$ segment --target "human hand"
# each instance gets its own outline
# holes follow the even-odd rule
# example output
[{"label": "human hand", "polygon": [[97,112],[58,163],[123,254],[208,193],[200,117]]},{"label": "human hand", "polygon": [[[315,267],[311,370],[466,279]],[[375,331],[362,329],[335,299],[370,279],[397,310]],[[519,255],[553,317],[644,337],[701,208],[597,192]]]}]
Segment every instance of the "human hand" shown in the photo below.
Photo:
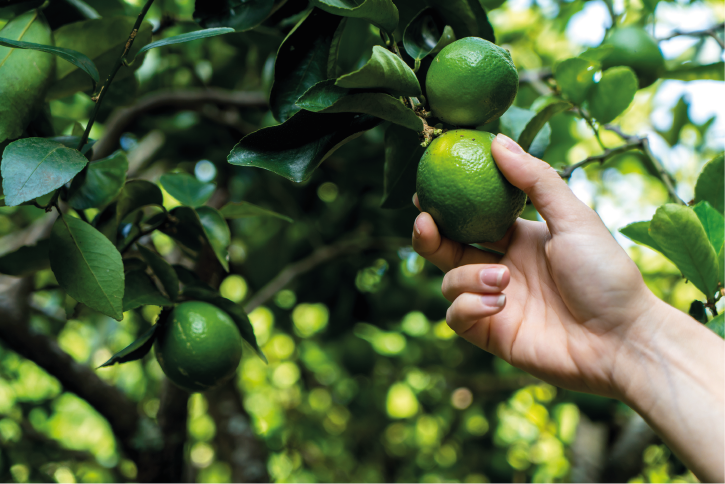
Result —
[{"label": "human hand", "polygon": [[471,343],[544,380],[561,387],[619,398],[623,391],[618,384],[629,370],[617,364],[628,345],[634,344],[653,318],[643,316],[664,305],[646,286],[637,267],[613,238],[596,213],[579,200],[550,165],[527,154],[509,138],[500,134],[492,145],[493,158],[508,181],[525,191],[546,223],[518,219],[502,240],[485,246],[504,253],[503,257],[441,237],[430,214],[423,212],[416,219],[413,234],[413,248],[446,273],[442,287],[443,294],[451,303],[446,319],[451,328]]}]

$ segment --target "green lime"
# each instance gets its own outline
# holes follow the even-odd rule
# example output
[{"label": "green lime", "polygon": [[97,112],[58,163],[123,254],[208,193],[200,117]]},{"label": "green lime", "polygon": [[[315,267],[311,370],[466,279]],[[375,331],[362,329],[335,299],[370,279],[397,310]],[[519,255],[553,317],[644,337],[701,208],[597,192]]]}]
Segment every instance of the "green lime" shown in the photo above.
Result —
[{"label": "green lime", "polygon": [[433,115],[447,123],[459,126],[479,126],[497,119],[511,106],[517,93],[519,82],[518,74],[508,51],[486,40],[475,37],[465,37],[450,44],[441,50],[432,62],[426,77],[426,88],[427,98]]},{"label": "green lime", "polygon": [[181,303],[173,310],[164,323],[154,345],[157,359],[166,376],[178,386],[191,392],[204,391],[228,379],[235,373],[242,355],[242,346],[240,333],[232,318],[218,307],[208,303],[195,301]]},{"label": "green lime", "polygon": [[524,209],[526,200],[524,192],[509,183],[495,164],[491,151],[491,144],[495,136],[489,132],[459,129],[447,132],[432,141],[420,160],[417,175],[417,192],[421,208],[432,216],[442,234],[451,239],[462,243],[493,242],[500,240]]},{"label": "green lime", "polygon": [[631,26],[615,29],[603,43],[614,46],[612,52],[602,61],[602,67],[606,69],[616,66],[627,66],[633,69],[639,80],[639,87],[644,88],[655,82],[664,71],[664,58],[655,39],[640,27]]}]

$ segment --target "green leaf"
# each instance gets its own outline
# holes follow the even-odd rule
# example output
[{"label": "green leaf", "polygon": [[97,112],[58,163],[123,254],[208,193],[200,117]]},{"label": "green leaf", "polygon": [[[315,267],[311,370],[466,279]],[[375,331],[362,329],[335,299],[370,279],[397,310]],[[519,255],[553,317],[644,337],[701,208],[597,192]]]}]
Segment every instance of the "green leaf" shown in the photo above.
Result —
[{"label": "green leaf", "polygon": [[278,121],[284,122],[301,109],[294,103],[313,85],[328,78],[329,64],[334,61],[338,45],[335,41],[343,25],[342,18],[314,8],[289,33],[279,48],[275,62],[274,81],[270,95],[270,104],[273,115]]},{"label": "green leaf", "polygon": [[[86,20],[64,25],[53,32],[56,46],[77,51],[85,55],[93,61],[97,68],[101,79],[108,78],[117,61],[132,30],[136,19],[135,17],[106,17],[98,19]],[[57,65],[56,78],[47,95],[48,100],[59,99],[80,91],[89,91],[92,87],[85,73],[75,65],[60,59]],[[151,41],[151,26],[148,22],[144,22],[136,35],[133,45],[126,57],[130,59],[135,58],[139,50]],[[130,67],[125,67],[119,70],[115,78],[114,82],[133,76],[135,70],[143,63],[139,60]]]},{"label": "green leaf", "polygon": [[87,73],[92,79],[96,83],[100,82],[99,74],[92,60],[83,54],[74,50],[57,47],[50,45],[46,45],[29,42],[17,41],[10,39],[0,37],[0,46],[14,48],[34,50],[55,55],[75,65],[80,69]]},{"label": "green leaf", "polygon": [[725,287],[725,243],[720,249],[717,256],[718,260],[718,278],[722,285],[722,287]]},{"label": "green leaf", "polygon": [[[24,129],[35,117],[41,105],[53,77],[55,61],[55,57],[36,50],[24,50],[0,46],[0,143],[8,139],[15,139],[22,135]],[[31,10],[9,21],[0,31],[0,37],[8,40],[30,42],[42,44],[52,44],[52,34],[43,16],[36,10]]]},{"label": "green leaf", "polygon": [[242,201],[243,202],[234,202],[228,203],[220,209],[220,212],[225,219],[234,219],[258,216],[268,216],[275,217],[288,222],[292,223],[293,219],[284,215],[279,214],[273,211],[265,209],[251,203]]},{"label": "green leaf", "polygon": [[229,272],[229,266],[228,261],[229,259],[228,248],[231,243],[231,234],[228,226],[223,216],[219,211],[212,207],[203,206],[196,209],[202,227],[206,238],[218,259],[226,271]]},{"label": "green leaf", "polygon": [[151,250],[141,244],[137,244],[139,252],[144,261],[149,265],[154,273],[161,283],[166,293],[171,300],[176,300],[179,292],[179,280],[177,275],[171,265],[160,256]]},{"label": "green leaf", "polygon": [[628,67],[621,66],[608,69],[603,73],[601,80],[592,88],[589,94],[589,106],[591,114],[595,118],[601,123],[609,123],[628,108],[632,101],[638,89],[638,80],[633,70]]},{"label": "green leaf", "polygon": [[707,316],[706,309],[703,303],[698,300],[694,300],[691,304],[688,313],[694,319],[703,324],[707,323]]},{"label": "green leaf", "polygon": [[362,94],[354,94],[345,96],[329,106],[321,106],[316,103],[306,103],[302,98],[297,104],[306,110],[323,113],[364,113],[403,126],[416,132],[422,132],[424,127],[422,120],[416,115],[414,111],[402,104],[400,100],[383,93],[366,93]]},{"label": "green leaf", "polygon": [[390,125],[385,131],[385,156],[383,197],[381,203],[381,208],[392,209],[404,208],[412,204],[412,197],[416,190],[416,179],[418,163],[425,149],[421,145],[418,135],[411,131],[396,125]]},{"label": "green leaf", "polygon": [[587,50],[578,56],[580,58],[588,61],[592,63],[601,63],[605,58],[609,56],[614,49],[614,46],[610,44],[604,44],[597,47],[587,49]]},{"label": "green leaf", "polygon": [[360,69],[351,73],[344,75],[337,79],[335,85],[344,88],[377,89],[384,90],[396,96],[422,96],[421,89],[415,73],[400,58],[383,47],[374,46],[372,55],[369,61]]},{"label": "green leaf", "polygon": [[116,220],[118,225],[130,213],[142,207],[150,205],[155,205],[163,207],[163,194],[158,186],[150,182],[143,180],[131,180],[126,183],[118,199],[116,211]]},{"label": "green leaf", "polygon": [[533,143],[535,138],[553,116],[557,114],[568,110],[572,108],[571,104],[567,102],[560,102],[556,103],[550,104],[536,114],[526,125],[518,139],[518,143],[524,151],[528,151]]},{"label": "green leaf", "polygon": [[6,205],[13,206],[46,194],[62,186],[73,178],[87,164],[87,160],[79,151],[68,148],[59,143],[40,138],[25,138],[11,143],[5,148],[0,168],[3,178],[2,182]]},{"label": "green leaf", "polygon": [[495,39],[494,34],[485,12],[477,0],[426,0],[426,4],[435,9],[438,14],[442,17],[444,24],[450,25],[458,38],[470,36],[481,37],[495,44]]},{"label": "green leaf", "polygon": [[218,307],[228,314],[234,321],[242,336],[255,350],[263,361],[267,362],[267,360],[257,343],[253,328],[246,313],[244,311],[241,306],[221,296],[217,293],[201,287],[192,285],[193,286],[185,286],[183,295],[189,299],[203,301],[214,305]]},{"label": "green leaf", "polygon": [[201,182],[195,177],[186,173],[169,173],[161,176],[160,179],[161,186],[173,197],[184,205],[192,207],[197,207],[202,205],[210,199],[216,188],[215,184]]},{"label": "green leaf", "polygon": [[186,293],[189,287],[194,287],[209,292],[215,292],[218,296],[218,292],[214,291],[208,284],[200,279],[196,273],[185,267],[177,264],[172,266],[178,277],[180,282],[184,285],[184,292]]},{"label": "green leaf", "polygon": [[705,326],[712,331],[722,338],[725,338],[725,313],[720,313],[707,323]]},{"label": "green leaf", "polygon": [[51,233],[49,255],[51,267],[61,287],[75,300],[95,310],[120,321],[123,317],[124,275],[121,255],[113,244],[102,234],[90,225],[76,218],[66,215],[57,218]]},{"label": "green leaf", "polygon": [[686,96],[682,95],[672,110],[673,119],[670,129],[666,132],[662,132],[658,130],[658,132],[670,146],[676,145],[679,139],[683,127],[690,121],[688,116],[689,104],[686,99]]},{"label": "green leaf", "polygon": [[[513,139],[518,140],[528,125],[538,115],[534,111],[512,106],[500,117],[500,123],[501,131]],[[544,153],[550,142],[551,128],[548,123],[544,123],[543,127],[539,130],[529,148],[528,151],[531,155],[539,158],[543,157]]]},{"label": "green leaf", "polygon": [[154,251],[140,244],[136,244],[143,260],[147,263],[161,283],[166,293],[172,301],[176,301],[176,299],[179,295],[179,278],[176,274],[173,267]]},{"label": "green leaf", "polygon": [[725,156],[721,154],[705,164],[698,178],[695,189],[695,202],[706,201],[722,214],[725,212]]},{"label": "green leaf", "polygon": [[150,43],[142,47],[136,54],[136,56],[154,48],[183,43],[230,33],[236,31],[232,28],[223,27],[221,28],[210,28],[186,33],[170,37],[153,42]]},{"label": "green leaf", "polygon": [[336,79],[329,79],[318,82],[308,89],[301,97],[296,100],[295,105],[307,110],[316,112],[331,106],[349,94],[354,93],[361,93],[366,91],[358,89],[349,89],[336,86]]},{"label": "green leaf", "polygon": [[650,224],[649,232],[652,237],[662,249],[663,253],[675,264],[685,277],[689,280],[710,299],[714,296],[718,281],[718,264],[716,252],[708,240],[706,232],[694,211],[691,208],[675,204],[666,204],[658,208]]},{"label": "green leaf", "polygon": [[398,10],[391,0],[310,0],[311,4],[329,13],[345,17],[349,17],[360,18],[369,21],[390,34],[394,32],[397,26],[399,18]]},{"label": "green leaf", "polygon": [[87,169],[73,179],[69,192],[68,203],[75,209],[84,209],[101,207],[111,202],[121,191],[126,180],[126,173],[128,169],[128,161],[124,151],[118,150],[109,157],[90,163]]},{"label": "green leaf", "polygon": [[722,246],[725,236],[725,218],[706,201],[701,201],[692,207],[703,226],[708,237],[708,239],[715,250]]},{"label": "green leaf", "polygon": [[594,85],[594,75],[597,69],[593,62],[579,58],[571,58],[563,61],[558,64],[555,71],[555,79],[563,95],[575,104],[580,105],[587,97],[590,90]]},{"label": "green leaf", "polygon": [[640,222],[635,222],[628,225],[621,229],[619,232],[638,244],[643,245],[660,252],[660,253],[664,253],[664,252],[657,242],[652,238],[649,232],[650,221],[644,221]]},{"label": "green leaf", "polygon": [[415,16],[406,27],[403,36],[403,45],[405,50],[414,60],[419,61],[429,54],[440,51],[442,48],[456,40],[453,30],[450,26],[446,25],[441,27],[440,22],[436,22],[437,16],[432,8],[426,7]]},{"label": "green leaf", "polygon": [[677,67],[677,68],[669,70],[664,73],[660,77],[664,79],[673,79],[685,81],[704,80],[710,80],[721,81],[725,80],[725,62],[720,62],[704,65],[695,64],[690,62]]},{"label": "green leaf", "polygon": [[[182,249],[193,258],[198,257],[206,238],[204,231],[196,211],[189,207],[181,206],[173,209],[170,213],[173,218],[176,222],[167,226],[162,226],[160,230],[177,241]],[[152,219],[148,222],[152,223]],[[163,214],[158,215],[163,217]]]},{"label": "green leaf", "polygon": [[43,239],[34,245],[21,247],[14,251],[0,257],[0,274],[10,275],[16,277],[23,277],[34,274],[37,271],[46,269],[50,267],[48,251],[49,251],[49,239]]},{"label": "green leaf", "polygon": [[351,113],[329,114],[314,113],[304,110],[297,113],[284,123],[280,125],[261,129],[246,136],[234,147],[228,158],[230,164],[242,166],[253,166],[269,170],[292,181],[301,182],[308,179],[317,167],[340,146],[377,125],[379,120],[371,116]]},{"label": "green leaf", "polygon": [[151,350],[156,338],[156,331],[159,325],[155,324],[148,329],[132,343],[128,346],[114,355],[107,361],[97,368],[101,368],[111,366],[117,363],[123,363],[138,360],[144,357]]},{"label": "green leaf", "polygon": [[207,0],[196,0],[193,16],[194,20],[204,28],[221,27],[230,27],[239,32],[249,30],[261,24],[272,12],[274,5],[274,0],[220,0],[211,2]]},{"label": "green leaf", "polygon": [[171,306],[172,302],[167,298],[161,294],[151,278],[143,271],[132,271],[125,274],[125,290],[123,298],[123,312],[145,305],[166,306]]}]

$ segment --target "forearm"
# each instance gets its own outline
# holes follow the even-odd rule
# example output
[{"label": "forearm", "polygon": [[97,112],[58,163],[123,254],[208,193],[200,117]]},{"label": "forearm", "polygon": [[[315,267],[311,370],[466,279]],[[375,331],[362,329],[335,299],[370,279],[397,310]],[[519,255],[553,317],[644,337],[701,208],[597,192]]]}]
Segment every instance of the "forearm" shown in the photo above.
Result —
[{"label": "forearm", "polygon": [[615,378],[623,401],[639,413],[679,458],[703,481],[725,482],[725,342],[689,316],[663,303],[658,303],[647,316],[648,320],[636,324],[623,347]]}]

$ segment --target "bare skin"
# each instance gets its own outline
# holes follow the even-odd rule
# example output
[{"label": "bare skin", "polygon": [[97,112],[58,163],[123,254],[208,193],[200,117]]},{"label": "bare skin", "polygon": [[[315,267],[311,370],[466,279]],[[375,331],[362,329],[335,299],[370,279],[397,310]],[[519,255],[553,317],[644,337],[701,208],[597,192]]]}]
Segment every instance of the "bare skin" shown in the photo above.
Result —
[{"label": "bare skin", "polygon": [[505,254],[501,257],[442,237],[429,213],[420,213],[413,229],[413,248],[446,273],[441,292],[451,303],[446,319],[450,327],[469,342],[556,386],[620,399],[641,414],[685,464],[703,481],[725,482],[725,342],[694,319],[661,301],[647,288],[636,265],[613,238],[596,213],[578,199],[550,165],[525,153],[516,143],[501,134],[491,146],[494,159],[508,181],[525,191],[546,223],[518,220],[501,241],[487,246]]}]

